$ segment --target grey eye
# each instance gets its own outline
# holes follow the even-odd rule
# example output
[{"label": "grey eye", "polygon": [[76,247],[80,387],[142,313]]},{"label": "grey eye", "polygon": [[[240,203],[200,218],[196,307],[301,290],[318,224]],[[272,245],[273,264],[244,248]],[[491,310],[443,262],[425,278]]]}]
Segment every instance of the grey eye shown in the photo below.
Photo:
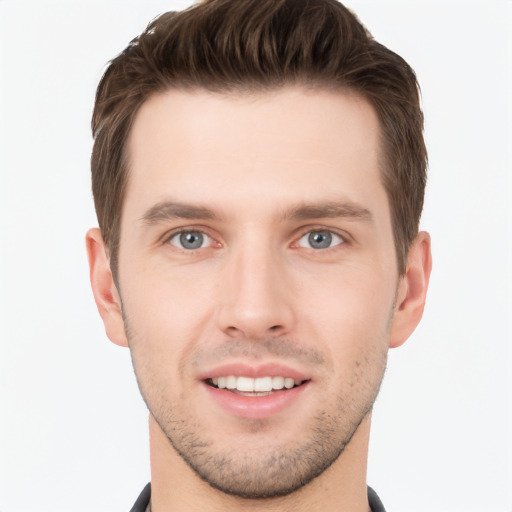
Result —
[{"label": "grey eye", "polygon": [[211,242],[211,238],[203,232],[199,231],[183,231],[172,236],[169,242],[173,245],[179,248],[189,250],[194,250],[209,246]]},{"label": "grey eye", "polygon": [[324,249],[339,245],[343,243],[343,239],[338,235],[330,231],[326,230],[318,230],[309,232],[302,236],[299,241],[299,246],[308,248],[317,249]]}]

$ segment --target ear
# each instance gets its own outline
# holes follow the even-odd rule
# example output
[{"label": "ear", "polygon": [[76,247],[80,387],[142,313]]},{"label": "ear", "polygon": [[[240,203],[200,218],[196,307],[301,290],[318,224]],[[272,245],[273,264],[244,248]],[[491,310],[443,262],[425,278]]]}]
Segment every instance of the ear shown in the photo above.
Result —
[{"label": "ear", "polygon": [[432,265],[430,234],[420,231],[409,250],[405,275],[400,278],[391,331],[390,347],[397,347],[403,344],[416,328],[423,314]]},{"label": "ear", "polygon": [[121,346],[128,346],[128,342],[124,326],[121,305],[121,300],[110,269],[110,263],[105,245],[99,228],[91,228],[86,235],[86,245],[90,270],[90,279],[95,301],[100,315],[104,323],[107,336],[114,343]]}]

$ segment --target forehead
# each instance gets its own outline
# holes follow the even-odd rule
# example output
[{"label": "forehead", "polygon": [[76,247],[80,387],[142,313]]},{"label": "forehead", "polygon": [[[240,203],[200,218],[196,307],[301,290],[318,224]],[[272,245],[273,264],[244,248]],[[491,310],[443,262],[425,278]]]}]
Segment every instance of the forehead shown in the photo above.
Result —
[{"label": "forehead", "polygon": [[373,193],[383,194],[379,171],[380,133],[377,116],[369,103],[356,94],[290,87],[280,90],[255,94],[220,94],[197,90],[191,91],[173,90],[150,97],[137,113],[128,142],[129,179],[125,204],[141,209],[172,196],[181,200],[208,203],[217,200],[227,209],[259,193],[261,201],[275,206],[277,201],[288,202],[297,199],[314,202],[318,195],[329,196],[347,195],[349,199],[363,201]]}]

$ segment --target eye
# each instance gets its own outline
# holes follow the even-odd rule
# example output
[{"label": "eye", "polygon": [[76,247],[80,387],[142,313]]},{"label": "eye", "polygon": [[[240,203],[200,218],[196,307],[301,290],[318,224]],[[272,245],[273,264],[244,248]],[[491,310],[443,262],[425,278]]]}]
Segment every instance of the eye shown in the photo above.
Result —
[{"label": "eye", "polygon": [[175,234],[169,239],[169,243],[181,249],[190,250],[194,250],[210,246],[212,242],[211,237],[204,233],[200,231],[182,231]]},{"label": "eye", "polygon": [[298,244],[301,247],[316,249],[325,249],[342,244],[344,241],[340,236],[328,230],[317,230],[308,232],[299,239]]}]

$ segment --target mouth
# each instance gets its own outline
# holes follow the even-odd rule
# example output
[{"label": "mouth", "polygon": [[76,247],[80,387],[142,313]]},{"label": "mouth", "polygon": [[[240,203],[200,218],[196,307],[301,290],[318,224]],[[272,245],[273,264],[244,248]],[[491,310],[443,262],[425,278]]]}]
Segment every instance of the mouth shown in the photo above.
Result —
[{"label": "mouth", "polygon": [[250,397],[267,396],[279,391],[290,390],[306,384],[310,380],[299,380],[291,377],[279,376],[266,376],[254,378],[246,376],[228,375],[205,379],[205,383],[212,388],[225,390],[237,395]]},{"label": "mouth", "polygon": [[305,403],[309,403],[314,380],[313,376],[291,366],[277,362],[268,362],[257,365],[252,365],[241,362],[232,362],[213,368],[207,369],[198,377],[207,398],[206,407],[212,405],[213,410],[218,410],[231,416],[249,419],[262,419],[281,416],[288,411],[296,411],[299,406],[303,408]]}]

